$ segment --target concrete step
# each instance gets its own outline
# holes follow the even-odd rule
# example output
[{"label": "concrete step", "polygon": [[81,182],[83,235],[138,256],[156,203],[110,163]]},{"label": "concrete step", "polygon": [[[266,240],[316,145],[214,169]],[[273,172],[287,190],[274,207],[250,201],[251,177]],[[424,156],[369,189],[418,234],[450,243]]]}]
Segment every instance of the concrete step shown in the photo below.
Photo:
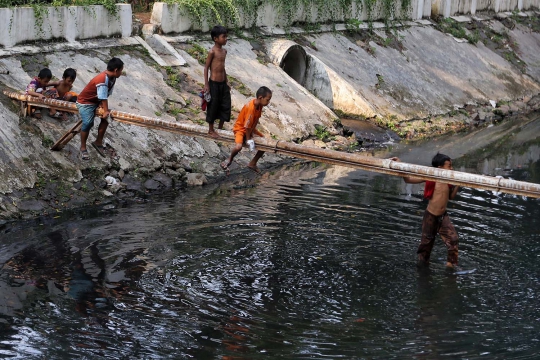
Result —
[{"label": "concrete step", "polygon": [[[160,66],[186,66],[187,62],[161,35],[155,34],[152,35],[148,36],[143,40],[153,51],[154,55],[151,54],[152,57],[156,56],[156,60]],[[160,62],[166,63],[164,65]]]}]

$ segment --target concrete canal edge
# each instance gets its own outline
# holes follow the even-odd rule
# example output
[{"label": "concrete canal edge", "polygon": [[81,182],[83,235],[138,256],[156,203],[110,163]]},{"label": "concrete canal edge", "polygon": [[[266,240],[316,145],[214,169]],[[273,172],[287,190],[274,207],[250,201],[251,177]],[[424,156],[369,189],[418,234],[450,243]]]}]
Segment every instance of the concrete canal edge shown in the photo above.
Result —
[{"label": "concrete canal edge", "polygon": [[[260,85],[269,86],[274,92],[272,103],[261,120],[261,130],[270,137],[324,148],[355,151],[370,143],[369,137],[349,132],[340,125],[338,116],[367,120],[386,129],[383,134],[397,133],[403,138],[413,139],[497,123],[511,116],[518,116],[540,109],[540,35],[535,28],[539,14],[534,11],[499,13],[496,18],[479,13],[481,9],[468,10],[472,15],[454,17],[453,21],[462,25],[466,34],[480,33],[491,37],[473,44],[440,31],[441,23],[425,18],[432,11],[425,2],[416,2],[413,12],[418,20],[405,23],[391,32],[385,32],[382,24],[374,24],[374,33],[366,37],[363,25],[353,32],[341,23],[311,31],[292,27],[287,34],[270,17],[258,30],[232,34],[228,45],[227,72],[231,77],[233,108],[238,112]],[[4,125],[0,138],[0,218],[32,217],[87,205],[144,198],[156,192],[183,191],[189,186],[198,186],[224,179],[219,163],[231,150],[220,142],[183,136],[114,123],[106,139],[111,155],[104,159],[93,154],[91,161],[83,164],[78,157],[78,137],[61,152],[50,152],[47,147],[71,126],[46,116],[41,120],[19,118],[17,105],[5,98],[0,99],[0,119]],[[212,45],[207,33],[170,34],[163,27],[163,17],[153,16],[154,23],[141,26],[132,21],[131,7],[118,4],[119,13],[110,26],[92,26],[93,17],[85,18],[87,12],[77,9],[50,10],[43,27],[46,31],[26,31],[0,39],[0,89],[22,90],[41,67],[48,67],[59,77],[67,66],[79,70],[75,88],[78,92],[105,64],[111,56],[120,56],[126,64],[126,74],[119,81],[111,103],[116,109],[169,120],[205,124],[197,95],[203,81],[201,59]],[[15,26],[23,26],[33,18],[28,9],[17,10]],[[268,154],[260,164],[267,169],[287,160]],[[257,181],[237,165],[237,181]],[[459,9],[449,8],[446,1],[437,13],[454,15]],[[238,159],[239,165],[249,162],[250,154],[244,150]],[[74,21],[84,26],[61,27]],[[498,7],[506,11],[509,5],[502,1]],[[508,46],[513,51],[501,50],[495,45]],[[192,25],[184,23],[185,30],[193,29]],[[0,18],[8,14],[0,8]]]}]

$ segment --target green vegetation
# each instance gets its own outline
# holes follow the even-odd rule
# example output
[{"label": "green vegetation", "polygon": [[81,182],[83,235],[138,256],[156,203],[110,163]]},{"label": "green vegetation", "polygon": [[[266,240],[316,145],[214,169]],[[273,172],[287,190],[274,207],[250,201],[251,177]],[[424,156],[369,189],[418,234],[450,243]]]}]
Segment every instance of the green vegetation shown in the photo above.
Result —
[{"label": "green vegetation", "polygon": [[190,42],[188,47],[186,48],[186,52],[195,59],[199,62],[199,64],[204,66],[206,62],[206,60],[208,56],[208,52],[205,48],[198,44],[194,42]]},{"label": "green vegetation", "polygon": [[327,128],[321,125],[315,125],[315,135],[318,139],[322,141],[326,141],[333,140],[334,138],[328,130]]},{"label": "green vegetation", "polygon": [[54,144],[54,140],[48,136],[44,135],[42,139],[42,145],[47,148],[49,148]]},{"label": "green vegetation", "polygon": [[437,27],[441,32],[447,33],[457,38],[465,39],[472,44],[476,44],[479,40],[479,32],[475,31],[468,35],[464,26],[460,23],[450,18],[444,18],[438,22]]},{"label": "green vegetation", "polygon": [[[295,23],[299,10],[313,7],[314,11],[305,11],[311,15],[303,20],[304,28],[309,31],[316,31],[320,29],[320,24],[324,22],[333,22],[356,18],[359,13],[365,9],[367,13],[370,25],[373,19],[373,15],[380,12],[384,21],[387,26],[399,16],[405,18],[411,8],[411,0],[404,0],[400,2],[393,0],[271,0],[267,2],[256,0],[167,0],[168,3],[180,5],[192,22],[198,25],[205,23],[212,24],[222,24],[232,28],[237,28],[242,21],[248,27],[254,25],[258,14],[262,11],[265,4],[270,3],[276,10],[280,19],[284,22],[287,27]],[[355,26],[352,21],[350,26]]]}]

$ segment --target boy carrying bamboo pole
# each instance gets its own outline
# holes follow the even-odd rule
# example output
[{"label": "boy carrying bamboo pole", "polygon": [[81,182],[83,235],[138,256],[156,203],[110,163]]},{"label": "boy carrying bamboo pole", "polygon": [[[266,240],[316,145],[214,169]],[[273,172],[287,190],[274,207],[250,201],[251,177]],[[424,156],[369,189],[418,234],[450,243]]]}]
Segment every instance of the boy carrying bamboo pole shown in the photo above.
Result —
[{"label": "boy carrying bamboo pole", "polygon": [[[417,251],[418,257],[416,265],[420,267],[429,265],[430,257],[436,235],[439,233],[447,248],[447,259],[446,266],[452,268],[456,266],[458,262],[458,235],[447,212],[447,205],[449,200],[454,199],[460,187],[448,184],[424,180],[412,177],[406,176],[403,178],[406,183],[417,184],[425,182],[424,198],[430,200],[424,213],[422,225],[422,235],[420,244]],[[453,170],[451,158],[443,154],[437,153],[432,160],[432,166],[435,167],[448,170]],[[396,161],[401,161],[396,157],[390,159]]]}]

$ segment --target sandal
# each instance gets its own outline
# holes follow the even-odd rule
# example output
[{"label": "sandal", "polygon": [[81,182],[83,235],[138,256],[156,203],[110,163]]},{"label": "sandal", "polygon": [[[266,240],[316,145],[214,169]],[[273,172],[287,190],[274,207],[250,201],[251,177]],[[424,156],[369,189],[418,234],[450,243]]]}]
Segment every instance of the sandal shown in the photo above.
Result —
[{"label": "sandal", "polygon": [[102,157],[106,157],[105,150],[106,152],[106,150],[105,146],[101,145],[98,145],[94,142],[91,143],[91,144]]},{"label": "sandal", "polygon": [[80,151],[81,155],[81,159],[85,161],[91,160],[90,159],[90,157],[87,149]]}]

